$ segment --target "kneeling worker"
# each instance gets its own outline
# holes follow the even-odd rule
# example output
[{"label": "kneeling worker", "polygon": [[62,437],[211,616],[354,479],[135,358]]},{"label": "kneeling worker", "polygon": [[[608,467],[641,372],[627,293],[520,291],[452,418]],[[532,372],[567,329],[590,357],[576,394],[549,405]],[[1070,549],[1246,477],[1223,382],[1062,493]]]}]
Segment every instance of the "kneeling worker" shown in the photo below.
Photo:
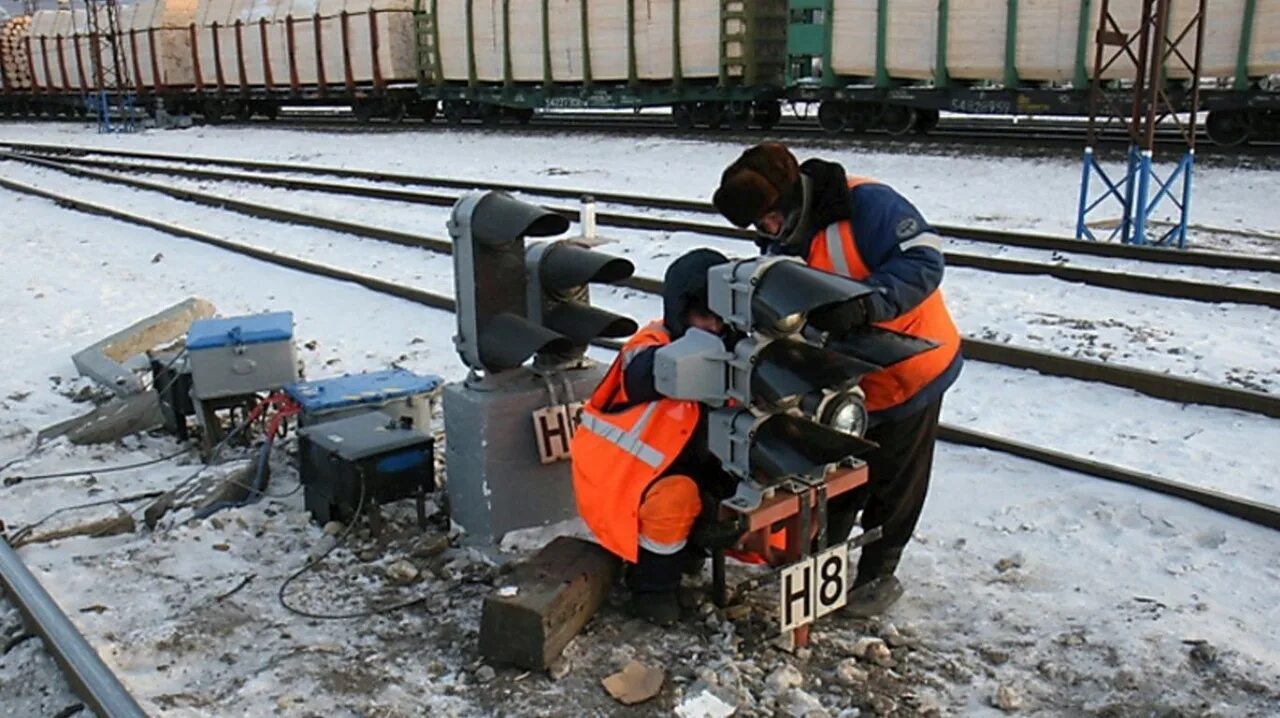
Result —
[{"label": "kneeling worker", "polygon": [[[677,595],[684,567],[701,558],[701,550],[687,544],[703,509],[703,494],[718,499],[732,494],[736,481],[724,472],[707,447],[705,413],[700,403],[663,396],[655,388],[654,365],[656,350],[680,338],[690,327],[725,336],[727,330],[722,319],[710,311],[707,298],[707,269],[728,261],[722,254],[706,248],[687,253],[671,264],[665,275],[663,320],[650,323],[628,341],[585,406],[571,448],[573,481],[578,511],[601,545],[627,562],[626,580],[634,613],[658,625],[669,625],[679,620],[680,610]],[[707,500],[708,510],[715,510],[716,502]]]}]

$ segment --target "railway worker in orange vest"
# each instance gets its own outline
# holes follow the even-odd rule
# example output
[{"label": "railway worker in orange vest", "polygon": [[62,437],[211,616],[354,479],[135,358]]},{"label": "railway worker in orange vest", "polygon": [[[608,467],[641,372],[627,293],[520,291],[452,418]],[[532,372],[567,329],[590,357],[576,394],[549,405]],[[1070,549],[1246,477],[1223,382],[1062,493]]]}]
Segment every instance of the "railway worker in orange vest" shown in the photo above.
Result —
[{"label": "railway worker in orange vest", "polygon": [[712,203],[727,218],[742,229],[754,224],[763,253],[801,257],[810,266],[863,281],[877,290],[863,302],[843,305],[840,326],[876,326],[931,340],[940,346],[865,377],[861,383],[872,419],[866,436],[880,447],[864,456],[870,471],[867,489],[833,500],[829,508],[829,537],[834,542],[848,537],[860,509],[864,528],[882,527],[883,536],[862,551],[846,613],[857,617],[880,614],[901,596],[902,586],[894,574],[922,510],[928,486],[943,394],[956,380],[961,370],[960,337],[939,291],[945,267],[939,238],[912,204],[890,187],[871,179],[849,176],[841,165],[813,158],[800,165],[784,144],[766,143],[751,147],[724,171]]},{"label": "railway worker in orange vest", "polygon": [[[686,253],[669,266],[664,279],[664,310],[662,320],[650,323],[628,341],[585,406],[571,446],[573,482],[578,511],[601,545],[627,562],[626,580],[634,613],[658,625],[671,625],[681,616],[677,593],[684,568],[702,565],[702,546],[733,544],[737,536],[715,536],[731,527],[700,519],[704,501],[709,512],[734,491],[737,482],[724,472],[708,447],[703,407],[697,402],[668,398],[657,391],[654,378],[655,353],[694,327],[728,338],[725,323],[709,309],[707,297],[707,269],[728,261],[722,254],[706,248]],[[689,543],[696,526],[696,547]]]}]

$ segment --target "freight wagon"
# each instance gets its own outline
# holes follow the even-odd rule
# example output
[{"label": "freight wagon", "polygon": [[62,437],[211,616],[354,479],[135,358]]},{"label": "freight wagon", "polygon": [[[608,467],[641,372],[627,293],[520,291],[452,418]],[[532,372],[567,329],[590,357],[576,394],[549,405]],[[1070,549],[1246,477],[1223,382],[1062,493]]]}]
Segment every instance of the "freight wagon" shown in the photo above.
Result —
[{"label": "freight wagon", "polygon": [[[788,99],[821,102],[818,121],[829,132],[878,128],[896,134],[933,129],[940,111],[1008,115],[1087,115],[1101,10],[1101,0],[792,0],[788,44]],[[1280,70],[1280,0],[1210,0],[1206,14],[1202,66],[1202,100],[1210,113],[1206,127],[1213,141],[1235,145],[1251,136],[1276,138],[1280,129],[1280,93],[1274,77]],[[1111,2],[1111,10],[1122,28],[1133,29],[1139,24],[1141,2]],[[1198,0],[1173,0],[1169,28],[1184,28],[1198,10]],[[1168,92],[1179,102],[1188,76],[1177,62],[1166,63]],[[1108,67],[1102,77],[1121,89],[1121,79],[1134,77],[1133,62],[1126,57]]]},{"label": "freight wagon", "polygon": [[430,121],[440,108],[451,123],[470,118],[493,123],[507,117],[528,122],[535,108],[672,106],[679,124],[731,122],[769,126],[780,117],[776,100],[782,95],[786,36],[787,0],[488,0],[145,0],[119,8],[118,53],[110,57],[90,35],[84,10],[43,11],[5,24],[0,31],[6,52],[0,55],[5,107],[14,113],[65,114],[82,110],[84,93],[98,86],[91,53],[98,52],[104,65],[116,64],[144,109],[163,103],[169,112],[199,114],[214,122],[227,117],[275,116],[282,106],[349,105],[361,121],[377,116],[398,120],[411,113]]},{"label": "freight wagon", "polygon": [[[878,128],[895,134],[932,129],[941,110],[982,114],[1086,114],[1100,0],[143,0],[121,8],[118,62],[143,107],[202,114],[206,119],[272,117],[284,106],[350,105],[358,119],[444,116],[449,122],[529,120],[538,108],[669,106],[679,127],[771,127],[780,117],[779,100],[820,103],[819,123],[830,132]],[[1202,90],[1211,138],[1224,145],[1280,135],[1280,0],[1211,0],[1206,25]],[[85,92],[95,87],[93,54],[103,46],[88,37],[85,11],[44,11],[0,25],[0,102],[11,112],[81,112]],[[1193,12],[1197,0],[1174,0],[1174,26]],[[1186,80],[1171,63],[1167,90],[1177,99]],[[1120,62],[1104,78],[1116,84],[1133,70]],[[1136,14],[1137,1],[1114,6]]]},{"label": "freight wagon", "polygon": [[468,117],[494,119],[498,107],[512,109],[522,118],[530,117],[534,108],[671,106],[676,125],[687,128],[695,125],[772,126],[780,117],[777,101],[783,90],[788,8],[786,0],[507,0],[503,2],[449,2],[445,0],[417,0],[420,83],[424,98],[442,101],[444,114],[452,120]]}]

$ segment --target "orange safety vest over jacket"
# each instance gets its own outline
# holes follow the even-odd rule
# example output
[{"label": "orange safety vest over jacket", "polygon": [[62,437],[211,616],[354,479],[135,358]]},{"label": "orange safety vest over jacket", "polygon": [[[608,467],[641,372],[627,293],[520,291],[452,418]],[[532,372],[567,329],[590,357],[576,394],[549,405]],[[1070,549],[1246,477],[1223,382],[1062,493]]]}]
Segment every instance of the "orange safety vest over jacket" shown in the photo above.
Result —
[{"label": "orange safety vest over jacket", "polygon": [[[940,346],[863,377],[860,385],[865,393],[868,411],[874,412],[886,410],[906,402],[949,369],[957,355],[960,345],[960,335],[945,305],[940,288],[934,290],[921,303],[897,317],[872,325],[935,342]],[[807,259],[808,266],[863,281],[872,274],[859,252],[851,220],[843,220],[831,224],[817,233],[811,242]],[[877,183],[874,179],[850,176],[848,183],[850,191],[859,185]]]},{"label": "orange safety vest over jacket", "polygon": [[583,409],[580,424],[571,442],[572,475],[578,511],[602,546],[629,562],[637,562],[639,552],[639,507],[646,491],[653,482],[660,478],[685,448],[699,421],[701,409],[697,402],[665,398],[632,405],[626,396],[624,370],[629,357],[646,348],[665,346],[672,340],[661,322],[653,322],[637,333],[628,341]]}]

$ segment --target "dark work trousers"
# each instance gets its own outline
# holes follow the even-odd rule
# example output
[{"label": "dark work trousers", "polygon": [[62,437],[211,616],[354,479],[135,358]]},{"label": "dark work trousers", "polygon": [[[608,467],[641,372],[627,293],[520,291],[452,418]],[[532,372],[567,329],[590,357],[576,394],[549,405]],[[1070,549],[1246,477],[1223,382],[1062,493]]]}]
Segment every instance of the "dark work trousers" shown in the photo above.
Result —
[{"label": "dark work trousers", "polygon": [[831,500],[828,509],[828,535],[831,543],[848,539],[859,510],[863,511],[861,523],[864,530],[882,527],[882,537],[862,549],[854,586],[859,586],[877,578],[893,574],[897,567],[903,549],[910,539],[920,516],[926,498],[938,429],[941,402],[941,397],[918,412],[895,421],[878,424],[869,430],[866,438],[877,443],[878,448],[861,457],[869,466],[869,482],[864,487]]},{"label": "dark work trousers", "polygon": [[[671,592],[679,589],[683,572],[687,569],[700,568],[707,554],[703,548],[696,545],[695,537],[700,528],[716,520],[720,501],[732,495],[738,482],[717,464],[702,463],[696,468],[684,461],[678,469],[668,473],[681,473],[692,477],[700,488],[702,509],[692,528],[690,537],[685,547],[674,554],[662,555],[640,548],[637,564],[627,566],[625,579],[628,589],[634,592]],[[695,442],[702,437],[694,436]]]}]

